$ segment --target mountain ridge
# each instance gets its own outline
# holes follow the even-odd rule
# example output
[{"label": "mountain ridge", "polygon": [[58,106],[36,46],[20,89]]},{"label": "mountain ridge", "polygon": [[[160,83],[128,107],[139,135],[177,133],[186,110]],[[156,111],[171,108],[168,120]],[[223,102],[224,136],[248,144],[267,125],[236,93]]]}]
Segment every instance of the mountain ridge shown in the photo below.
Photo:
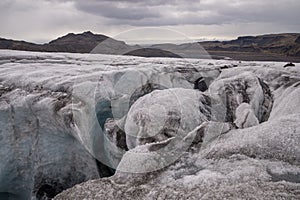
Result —
[{"label": "mountain ridge", "polygon": [[291,56],[300,57],[300,33],[282,33],[280,34],[271,34],[255,36],[241,36],[234,40],[227,41],[203,42],[199,42],[206,50],[229,51],[234,51],[251,52],[272,53],[283,54],[287,56]]},{"label": "mountain ridge", "polygon": [[[300,33],[291,33],[269,34],[254,36],[241,36],[234,40],[224,41],[206,41],[182,44],[155,44],[149,47],[145,48],[138,45],[132,46],[127,44],[123,41],[119,41],[102,34],[95,34],[89,31],[77,34],[73,33],[72,32],[44,44],[37,44],[24,41],[0,38],[0,49],[6,49],[28,51],[51,52],[85,53],[97,53],[121,55],[129,55],[145,57],[168,57],[201,58],[206,58],[199,56],[199,48],[202,54],[206,54],[215,59],[221,59],[228,58],[237,60],[270,61],[300,62]],[[195,45],[200,47],[195,49]]]}]

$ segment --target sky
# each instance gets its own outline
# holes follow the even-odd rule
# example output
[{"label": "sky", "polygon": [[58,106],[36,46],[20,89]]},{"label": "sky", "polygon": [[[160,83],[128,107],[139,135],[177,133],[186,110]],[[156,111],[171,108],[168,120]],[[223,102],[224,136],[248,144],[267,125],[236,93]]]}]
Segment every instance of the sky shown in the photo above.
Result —
[{"label": "sky", "polygon": [[0,37],[27,41],[39,43],[44,43],[71,32],[78,33],[86,31],[90,31],[123,40],[129,43],[157,43],[165,41],[208,40],[224,40],[233,39],[239,36],[250,35],[257,35],[271,33],[277,33],[300,32],[300,0],[264,0],[0,0]]}]

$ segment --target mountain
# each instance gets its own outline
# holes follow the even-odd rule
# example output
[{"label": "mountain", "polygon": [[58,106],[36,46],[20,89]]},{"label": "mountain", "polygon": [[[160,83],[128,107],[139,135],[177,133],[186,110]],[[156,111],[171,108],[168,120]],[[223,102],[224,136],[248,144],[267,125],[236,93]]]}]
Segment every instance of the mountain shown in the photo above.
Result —
[{"label": "mountain", "polygon": [[58,52],[81,53],[96,53],[118,55],[127,55],[147,57],[180,57],[180,56],[158,49],[145,49],[137,45],[133,46],[127,45],[125,42],[116,40],[107,36],[99,34],[95,34],[89,31],[82,33],[78,34],[70,33],[64,36],[58,38],[45,44],[36,44],[23,41],[7,40],[9,39],[0,38],[0,49],[22,50],[25,51],[51,52]]},{"label": "mountain", "polygon": [[198,43],[185,43],[183,44],[178,44],[180,45],[174,44],[156,44],[149,47],[151,48],[160,49],[162,50],[171,52],[180,56],[184,58],[200,58],[198,59],[207,58],[207,59],[211,58],[207,51]]},{"label": "mountain", "polygon": [[8,39],[0,38],[0,49],[7,49],[16,50],[33,51],[44,51],[44,49],[42,49],[43,45],[40,45],[23,41],[17,41]]},{"label": "mountain", "polygon": [[250,36],[238,37],[238,39],[229,41],[217,42],[205,42],[199,43],[202,45],[208,50],[225,51],[232,51],[251,52],[274,53],[280,54],[284,54],[288,56],[300,56],[300,34],[270,34],[272,35]]},{"label": "mountain", "polygon": [[58,38],[45,44],[39,44],[29,43],[24,41],[20,41],[8,40],[0,37],[0,49],[4,49],[21,50],[29,51],[52,52],[58,52],[81,53],[89,53],[94,50],[95,47],[108,39],[113,47],[116,45],[112,43],[117,43],[119,48],[123,47],[124,49],[128,48],[129,50],[133,50],[129,46],[122,42],[112,39],[107,36],[98,34],[94,34],[89,31],[79,34],[70,33],[64,36]]},{"label": "mountain", "polygon": [[104,41],[110,37],[108,37],[104,35],[94,34],[93,33],[88,31],[81,34],[78,34],[70,33],[64,36],[52,41],[45,45],[46,49],[46,51],[63,52],[80,53],[85,53],[90,52],[100,43]]},{"label": "mountain", "polygon": [[127,45],[125,42],[116,40],[107,36],[93,33],[90,31],[78,34],[70,33],[45,44],[36,44],[23,41],[7,40],[9,39],[0,38],[0,49],[6,49],[30,51],[51,52],[89,53],[97,53],[119,55],[131,55],[145,57],[160,57],[205,58],[223,59],[226,58],[238,60],[276,61],[295,62],[300,62],[300,33],[295,33],[275,34],[256,36],[247,36],[239,37],[235,40],[227,41],[210,41],[195,43],[189,43],[177,45],[175,44],[156,44],[146,48],[136,45],[135,46]]},{"label": "mountain", "polygon": [[226,56],[230,57],[234,59],[249,60],[253,60],[255,58],[259,60],[281,60],[286,61],[293,60],[300,61],[300,33],[286,33],[284,34],[275,34],[256,36],[249,36],[239,37],[235,40],[227,41],[200,42],[199,44],[203,46],[211,55],[220,56]]},{"label": "mountain", "polygon": [[288,33],[284,34],[276,34],[256,36],[249,36],[239,37],[235,40],[225,41],[207,41],[195,43],[188,43],[176,45],[177,44],[156,44],[151,46],[151,48],[157,48],[172,52],[186,58],[205,58],[210,57],[216,59],[220,59],[229,58],[237,60],[241,60],[274,61],[289,61],[300,62],[300,34],[294,33]]},{"label": "mountain", "polygon": [[139,48],[141,49],[136,49],[127,53],[123,54],[126,55],[133,55],[143,57],[168,57],[177,58],[181,58],[181,56],[172,52],[165,50],[164,50],[157,48]]}]

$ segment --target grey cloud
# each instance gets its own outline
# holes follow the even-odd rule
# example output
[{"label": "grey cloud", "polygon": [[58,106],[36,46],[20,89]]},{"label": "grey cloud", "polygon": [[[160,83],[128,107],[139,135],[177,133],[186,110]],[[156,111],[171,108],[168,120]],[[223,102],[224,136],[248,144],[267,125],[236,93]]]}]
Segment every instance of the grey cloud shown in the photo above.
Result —
[{"label": "grey cloud", "polygon": [[223,12],[225,14],[229,13],[232,16],[237,18],[241,15],[245,21],[252,22],[267,22],[287,24],[293,25],[298,24],[300,25],[300,21],[298,19],[300,18],[300,14],[299,10],[300,6],[300,1],[283,1],[279,2],[273,1],[269,1],[268,3],[255,5],[246,5],[242,8],[241,9],[232,11],[229,7],[229,9],[224,9]]},{"label": "grey cloud", "polygon": [[77,9],[81,10],[82,11],[101,16],[106,17],[110,19],[127,20],[140,20],[146,18],[152,18],[159,17],[159,15],[154,12],[147,7],[143,8],[142,8],[136,4],[119,1],[89,1],[91,2],[85,1],[77,1],[75,5]]},{"label": "grey cloud", "polygon": [[[216,34],[217,32],[231,36],[245,32],[251,32],[251,34],[259,33],[278,32],[300,32],[300,1],[298,0],[181,0],[38,0],[1,0],[0,3],[0,37],[12,37],[20,39],[48,38],[51,39],[58,35],[61,35],[67,32],[79,32],[87,30],[97,31],[104,34],[111,35],[136,27],[160,27],[164,26],[184,32],[192,32],[196,36],[201,32]],[[186,26],[192,27],[187,31]]]},{"label": "grey cloud", "polygon": [[240,22],[247,23],[258,22],[262,23],[267,22],[276,22],[292,24],[298,24],[300,15],[298,11],[300,7],[300,1],[296,0],[287,0],[283,1],[269,0],[262,1],[258,0],[247,0],[243,1],[227,0],[220,1],[212,0],[202,0],[198,1],[186,0],[154,0],[150,1],[124,0],[85,1],[77,0],[75,3],[77,9],[86,12],[108,18],[111,24],[123,24],[135,26],[152,26],[192,24],[201,24],[205,25],[214,24],[239,23]]},{"label": "grey cloud", "polygon": [[92,15],[106,18],[105,23],[112,25],[147,26],[167,26],[196,24],[205,25],[218,25],[234,23],[275,23],[295,25],[299,24],[300,12],[298,11],[300,7],[300,1],[296,0],[237,0],[150,0],[87,0],[45,0],[43,1],[60,2],[72,2],[77,10]]}]

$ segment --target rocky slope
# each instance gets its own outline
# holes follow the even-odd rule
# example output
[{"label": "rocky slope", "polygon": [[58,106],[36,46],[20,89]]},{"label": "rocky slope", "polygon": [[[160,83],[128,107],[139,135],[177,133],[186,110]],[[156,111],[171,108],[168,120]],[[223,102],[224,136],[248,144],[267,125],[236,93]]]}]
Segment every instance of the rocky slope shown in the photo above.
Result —
[{"label": "rocky slope", "polygon": [[0,136],[1,159],[0,166],[0,197],[8,199],[50,199],[57,195],[54,199],[228,199],[300,199],[300,154],[299,150],[300,140],[300,101],[300,70],[298,65],[284,68],[285,63],[265,62],[237,62],[233,61],[168,58],[143,58],[124,56],[24,52],[1,50],[0,55],[0,121],[1,125]]}]

